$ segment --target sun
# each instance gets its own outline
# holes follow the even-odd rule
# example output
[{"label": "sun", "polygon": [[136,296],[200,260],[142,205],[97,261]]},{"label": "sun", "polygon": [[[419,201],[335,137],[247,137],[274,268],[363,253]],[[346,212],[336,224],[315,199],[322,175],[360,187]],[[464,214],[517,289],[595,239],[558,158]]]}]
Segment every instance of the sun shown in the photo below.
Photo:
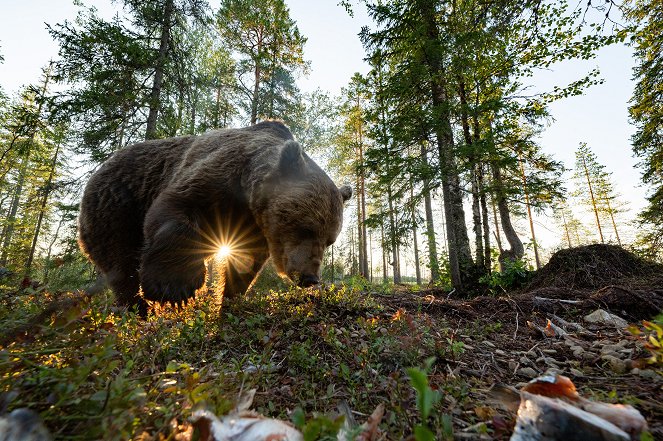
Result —
[{"label": "sun", "polygon": [[225,259],[231,255],[232,254],[232,250],[230,246],[226,245],[221,245],[218,249],[215,255],[216,260],[221,260]]}]

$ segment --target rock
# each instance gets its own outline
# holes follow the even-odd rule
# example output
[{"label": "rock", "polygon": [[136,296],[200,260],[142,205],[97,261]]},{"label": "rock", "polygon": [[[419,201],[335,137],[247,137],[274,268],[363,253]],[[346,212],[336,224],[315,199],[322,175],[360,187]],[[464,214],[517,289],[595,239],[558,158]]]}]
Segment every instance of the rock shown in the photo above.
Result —
[{"label": "rock", "polygon": [[522,365],[532,365],[533,363],[526,357],[524,356],[520,358],[519,361]]},{"label": "rock", "polygon": [[497,349],[493,352],[498,355],[505,356],[506,354],[505,352],[499,349]]},{"label": "rock", "polygon": [[601,359],[608,362],[610,367],[612,371],[618,374],[623,374],[627,368],[626,363],[622,360],[616,357],[609,355],[603,355]]},{"label": "rock", "polygon": [[52,440],[52,436],[46,428],[41,420],[39,415],[30,409],[24,408],[19,408],[6,415],[0,416],[0,440],[7,441],[48,441]]},{"label": "rock", "polygon": [[491,342],[487,340],[485,340],[480,343],[483,345],[492,348],[496,348],[496,346]]},{"label": "rock", "polygon": [[617,358],[625,358],[625,355],[617,352],[611,351],[607,351],[609,352],[601,352],[601,356],[608,355]]},{"label": "rock", "polygon": [[543,349],[542,352],[546,354],[553,355],[557,353],[557,350],[553,349]]},{"label": "rock", "polygon": [[509,370],[513,372],[514,371],[515,371],[519,364],[514,361],[509,361],[508,364]]},{"label": "rock", "polygon": [[658,375],[654,370],[648,369],[643,369],[639,371],[638,375],[643,378],[654,379],[658,377]]},{"label": "rock", "polygon": [[573,368],[571,368],[570,371],[570,373],[576,377],[583,377],[584,375],[585,374],[581,371],[577,369]]},{"label": "rock", "polygon": [[601,353],[608,353],[613,352],[615,353],[619,351],[623,350],[624,343],[620,343],[618,344],[612,344],[604,345],[601,349]]},{"label": "rock", "polygon": [[631,374],[635,375],[639,375],[640,371],[640,369],[638,368],[634,368],[630,371],[631,373]]},{"label": "rock", "polygon": [[583,347],[579,346],[572,346],[571,349],[573,352],[574,357],[579,358],[581,358],[584,353],[585,353],[585,349]]},{"label": "rock", "polygon": [[533,378],[537,376],[538,375],[537,371],[532,368],[526,367],[518,369],[517,373],[522,376],[528,377],[529,378]]},{"label": "rock", "polygon": [[586,352],[582,354],[582,358],[585,360],[590,361],[592,361],[598,357],[599,356],[595,354],[590,352]]},{"label": "rock", "polygon": [[589,323],[599,324],[612,326],[616,328],[624,328],[628,325],[627,321],[621,318],[602,309],[598,309],[590,314],[584,317],[584,320]]}]

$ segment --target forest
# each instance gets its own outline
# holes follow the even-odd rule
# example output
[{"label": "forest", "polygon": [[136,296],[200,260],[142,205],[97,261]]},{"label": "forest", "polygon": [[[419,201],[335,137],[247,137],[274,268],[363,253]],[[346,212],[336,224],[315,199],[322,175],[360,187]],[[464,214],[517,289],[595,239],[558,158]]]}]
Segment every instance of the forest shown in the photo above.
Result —
[{"label": "forest", "polygon": [[[367,16],[358,34],[366,70],[344,78],[340,93],[321,83],[306,91],[300,85],[315,66],[307,57],[307,38],[286,0],[107,0],[116,12],[111,16],[84,0],[75,0],[77,16],[42,24],[58,49],[42,67],[41,75],[15,91],[0,87],[0,339],[0,439],[103,439],[179,440],[274,439],[338,440],[569,439],[562,431],[543,438],[544,429],[526,424],[525,403],[534,403],[556,418],[546,423],[557,428],[568,424],[588,439],[659,439],[663,432],[663,0],[568,2],[564,0],[365,0],[332,2],[346,17]],[[284,122],[305,151],[339,185],[350,184],[353,196],[345,203],[342,232],[321,259],[321,285],[302,289],[281,278],[269,261],[244,297],[221,300],[223,259],[208,261],[206,289],[184,305],[154,304],[147,317],[116,305],[111,289],[98,288],[102,276],[78,245],[80,201],[89,178],[115,153],[139,142],[249,126],[269,119]],[[623,146],[635,158],[646,200],[638,202],[604,162],[604,146],[581,142],[574,148],[574,163],[565,163],[541,144],[541,135],[555,123],[551,108],[605,83],[598,67],[545,88],[534,87],[537,75],[567,64],[594,60],[604,48],[627,46],[633,53],[632,92],[626,111],[632,133]],[[629,405],[634,413],[597,425],[563,406]],[[536,392],[548,374],[569,382],[573,391]],[[17,410],[26,410],[34,438],[18,433]],[[530,394],[561,399],[562,411],[543,399],[527,398]],[[0,70],[16,69],[3,56],[4,41],[0,40]],[[249,433],[256,420],[267,426],[263,435]],[[244,429],[229,422],[234,418],[251,420]]]}]

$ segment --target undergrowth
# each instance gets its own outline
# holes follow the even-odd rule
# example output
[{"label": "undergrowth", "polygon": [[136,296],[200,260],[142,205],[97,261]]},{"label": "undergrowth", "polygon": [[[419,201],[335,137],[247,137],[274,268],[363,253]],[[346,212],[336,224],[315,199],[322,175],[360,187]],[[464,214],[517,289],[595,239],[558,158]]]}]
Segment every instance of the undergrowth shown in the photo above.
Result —
[{"label": "undergrowth", "polygon": [[[195,409],[205,408],[220,416],[230,412],[240,391],[257,388],[253,409],[269,417],[292,420],[294,410],[298,408],[299,421],[315,433],[321,421],[337,422],[337,405],[343,401],[356,413],[369,415],[379,403],[389,403],[382,425],[391,439],[401,439],[424,427],[440,440],[450,432],[442,417],[424,415],[426,421],[418,421],[417,393],[409,381],[415,371],[406,374],[406,367],[420,366],[431,356],[452,359],[464,350],[444,324],[424,314],[399,311],[389,314],[359,282],[346,286],[332,286],[318,290],[291,289],[259,292],[241,299],[220,303],[211,292],[194,300],[181,309],[162,306],[144,321],[130,312],[114,309],[110,293],[88,298],[81,295],[23,291],[2,294],[0,308],[0,329],[7,330],[0,344],[0,403],[9,410],[24,407],[37,411],[56,439],[173,439],[180,434],[193,434],[189,418]],[[446,384],[430,365],[430,387],[447,392],[451,400],[463,400],[467,393],[467,384]]]}]

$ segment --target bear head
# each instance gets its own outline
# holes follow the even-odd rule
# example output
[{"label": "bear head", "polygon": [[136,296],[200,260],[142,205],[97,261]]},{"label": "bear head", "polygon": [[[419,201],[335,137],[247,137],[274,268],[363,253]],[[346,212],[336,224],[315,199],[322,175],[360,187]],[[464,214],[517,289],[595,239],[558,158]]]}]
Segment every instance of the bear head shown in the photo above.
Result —
[{"label": "bear head", "polygon": [[352,189],[348,186],[337,187],[325,172],[303,153],[299,144],[294,141],[287,141],[282,148],[278,161],[275,167],[263,182],[261,207],[258,211],[258,221],[265,235],[274,266],[281,276],[286,276],[301,287],[311,286],[319,283],[323,254],[326,248],[334,243],[341,230],[343,213],[343,203],[351,197]]}]

